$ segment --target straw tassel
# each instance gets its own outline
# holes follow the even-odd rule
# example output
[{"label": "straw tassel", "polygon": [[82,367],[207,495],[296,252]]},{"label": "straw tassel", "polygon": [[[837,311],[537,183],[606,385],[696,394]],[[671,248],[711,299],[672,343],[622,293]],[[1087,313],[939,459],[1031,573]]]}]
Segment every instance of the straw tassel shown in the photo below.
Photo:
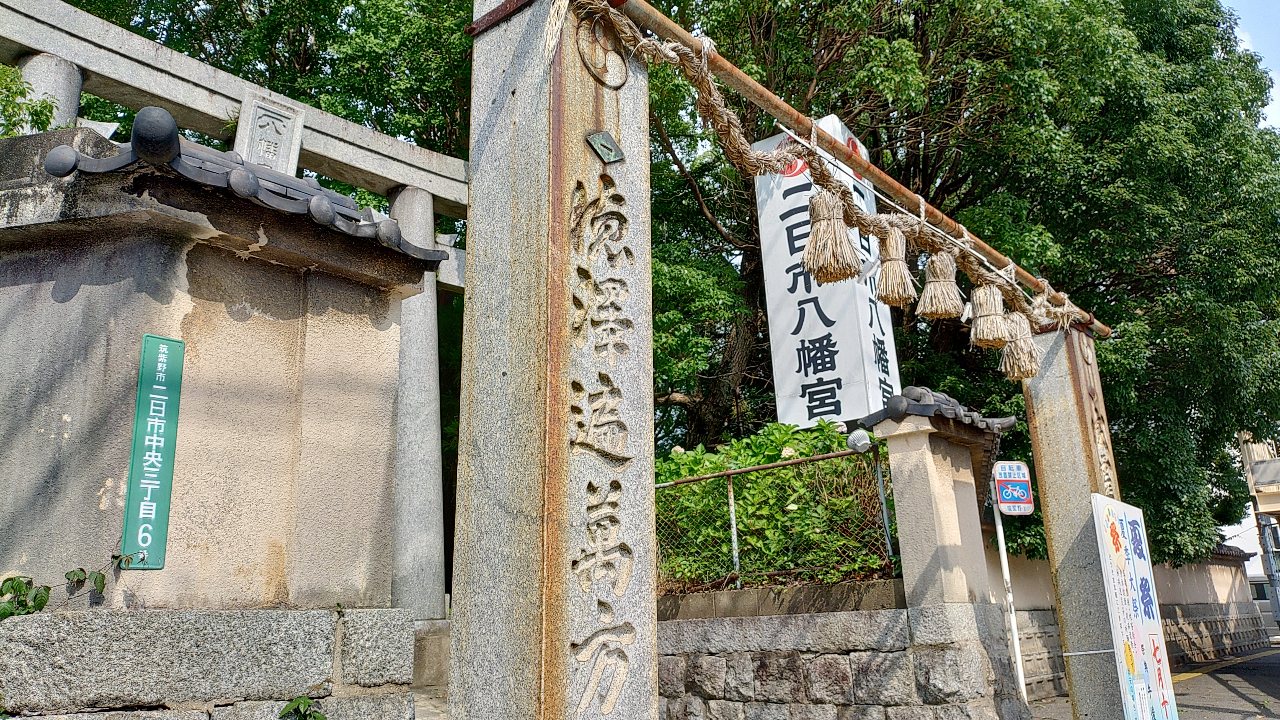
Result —
[{"label": "straw tassel", "polygon": [[811,276],[821,284],[838,282],[858,277],[860,266],[845,223],[843,203],[838,196],[826,189],[821,189],[810,198],[810,211],[811,233],[804,251],[803,264]]},{"label": "straw tassel", "polygon": [[1003,298],[1000,288],[995,285],[981,285],[973,291],[971,298],[974,316],[971,331],[971,343],[980,347],[998,349],[1005,346],[1008,328],[1004,317]]},{"label": "straw tassel", "polygon": [[939,251],[931,254],[926,264],[925,273],[925,282],[916,311],[918,315],[931,320],[959,317],[963,313],[964,305],[960,291],[955,281],[957,270],[955,256],[948,251]]},{"label": "straw tassel", "polygon": [[890,225],[880,239],[881,264],[877,286],[877,296],[880,301],[892,306],[903,307],[907,306],[916,299],[917,295],[911,274],[906,262],[906,237],[898,227]]},{"label": "straw tassel", "polygon": [[1029,320],[1024,314],[1010,311],[1005,317],[1009,342],[1003,347],[1000,369],[1010,381],[1019,381],[1031,378],[1039,373],[1041,359],[1032,337],[1032,332]]}]

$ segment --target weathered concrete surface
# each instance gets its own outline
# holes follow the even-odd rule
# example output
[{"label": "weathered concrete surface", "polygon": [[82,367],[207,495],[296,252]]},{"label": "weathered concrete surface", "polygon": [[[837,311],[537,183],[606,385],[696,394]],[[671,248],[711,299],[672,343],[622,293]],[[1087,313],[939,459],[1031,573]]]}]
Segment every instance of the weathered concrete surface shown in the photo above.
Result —
[{"label": "weathered concrete surface", "polygon": [[79,108],[82,78],[80,69],[72,63],[58,56],[47,53],[38,53],[21,59],[18,63],[24,81],[31,85],[31,98],[46,98],[52,100],[55,106],[49,130],[74,126]]},{"label": "weathered concrete surface", "polygon": [[[393,555],[392,601],[395,606],[412,609],[416,620],[441,619],[445,617],[445,532],[442,473],[438,319],[436,276],[428,271],[422,279],[422,292],[402,301],[396,413],[395,484],[392,539]],[[405,239],[422,249],[435,250],[434,207],[432,196],[419,188],[405,188],[393,197],[390,215],[398,221]]]},{"label": "weathered concrete surface", "polygon": [[[1040,506],[1043,514],[1063,650],[1069,653],[1112,648],[1111,627],[1092,513],[1091,492],[1119,496],[1091,338],[1077,329],[1038,335],[1034,341],[1043,358],[1039,375],[1023,382],[1036,469]],[[1122,690],[1112,654],[1102,653],[1066,657],[1066,675],[1078,720],[1109,720],[1123,716]]]},{"label": "weathered concrete surface", "polygon": [[450,669],[450,622],[446,620],[430,620],[415,622],[413,687],[418,694],[443,696],[447,693]]},{"label": "weathered concrete surface", "polygon": [[969,451],[940,437],[931,437],[936,431],[929,418],[908,415],[900,421],[884,420],[875,427],[876,435],[888,443],[889,459],[895,481],[893,489],[895,512],[900,526],[899,549],[902,559],[904,588],[908,607],[954,603],[966,604],[978,598],[988,599],[989,591],[980,529],[976,541],[972,536],[978,522],[973,473]]},{"label": "weathered concrete surface", "polygon": [[[388,693],[356,696],[333,696],[319,699],[314,707],[330,720],[414,720],[414,700],[412,694],[407,692]],[[209,720],[279,720],[279,714],[288,702],[282,701],[248,701],[214,708]]]},{"label": "weathered concrete surface", "polygon": [[[149,170],[56,181],[39,171],[41,153],[64,141],[114,151],[114,146],[89,131],[77,130],[0,142],[0,318],[0,365],[7,378],[0,391],[0,469],[8,483],[0,507],[0,576],[18,572],[54,585],[69,568],[103,566],[119,542],[140,340],[144,332],[184,339],[187,349],[166,569],[123,572],[104,600],[109,607],[160,608],[390,605],[393,417],[397,377],[400,299],[418,288],[425,266],[376,244],[343,235]],[[35,518],[61,530],[56,541],[13,518]]]},{"label": "weathered concrete surface", "polygon": [[341,683],[372,687],[390,684],[408,685],[413,681],[414,659],[414,624],[411,611],[402,609],[373,609],[369,610],[344,610],[342,617],[341,661],[342,673]]},{"label": "weathered concrete surface", "polygon": [[0,694],[10,712],[70,712],[95,708],[153,707],[168,704],[224,700],[288,698],[329,691],[337,615],[326,611],[123,612],[99,611],[47,613],[11,618],[0,625]]},{"label": "weathered concrete surface", "polygon": [[675,595],[665,595],[658,598],[658,616],[660,621],[726,617],[743,617],[906,608],[903,581],[894,579],[821,585],[755,588]]},{"label": "weathered concrete surface", "polygon": [[79,712],[73,715],[41,715],[39,720],[209,720],[209,713],[199,710],[126,710],[117,712]]},{"label": "weathered concrete surface", "polygon": [[690,653],[704,653],[711,654],[752,651],[796,651],[822,653],[868,650],[890,651],[905,650],[910,640],[906,610],[885,610],[775,616],[752,618],[731,618],[664,622],[659,626],[658,647],[660,655],[676,655]]},{"label": "weathered concrete surface", "polygon": [[916,654],[917,688],[926,703],[966,703],[984,695],[1000,706],[1004,720],[1018,720],[1029,715],[1019,695],[1000,606],[993,604],[980,517],[978,483],[987,483],[984,454],[991,445],[991,435],[970,425],[942,419],[907,415],[900,420],[886,419],[876,425],[877,435],[887,441],[894,478],[894,505],[900,529],[899,543],[913,650]]},{"label": "weathered concrete surface", "polygon": [[[458,512],[450,712],[453,720],[511,717],[549,720],[592,713],[641,720],[656,718],[652,396],[647,83],[643,66],[597,44],[590,27],[568,18],[553,58],[541,51],[552,4],[536,3],[477,38],[474,55],[471,206],[480,208],[468,225]],[[603,129],[613,135],[626,159],[605,166],[584,141],[587,135]],[[477,17],[495,8],[499,0],[481,0],[473,8]],[[579,56],[580,44],[595,65],[596,81]]]}]

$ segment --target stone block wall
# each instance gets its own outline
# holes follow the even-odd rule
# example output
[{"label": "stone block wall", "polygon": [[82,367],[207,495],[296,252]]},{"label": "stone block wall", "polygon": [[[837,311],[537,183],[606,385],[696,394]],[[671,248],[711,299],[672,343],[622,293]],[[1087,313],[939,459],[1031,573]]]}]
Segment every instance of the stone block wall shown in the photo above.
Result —
[{"label": "stone block wall", "polygon": [[1170,663],[1172,667],[1215,660],[1232,655],[1237,655],[1269,647],[1269,634],[1265,619],[1252,602],[1161,605],[1160,609]]},{"label": "stone block wall", "polygon": [[37,614],[0,621],[0,701],[5,712],[56,720],[274,720],[287,702],[301,695],[319,699],[319,709],[332,720],[413,720],[413,702],[409,687],[413,679],[414,624],[408,611],[389,609],[359,610],[123,611],[99,610]]},{"label": "stone block wall", "polygon": [[[1161,605],[1161,612],[1166,643],[1171,667],[1178,668],[1269,648],[1268,632],[1263,618],[1252,603],[1211,604]],[[1019,631],[1029,698],[1034,700],[1066,694],[1065,669],[1056,617],[1053,610],[1018,611]]]},{"label": "stone block wall", "polygon": [[1067,694],[1065,667],[1057,621],[1053,610],[1040,610],[1018,611],[1017,618],[1028,696],[1032,701]]},{"label": "stone block wall", "polygon": [[967,635],[935,608],[919,612],[900,609],[668,621],[659,625],[659,717],[668,720],[945,720],[965,718],[988,720],[1023,717],[1015,707],[1010,714],[996,714],[1005,701],[997,697],[997,669],[976,635],[978,622],[970,610]]}]

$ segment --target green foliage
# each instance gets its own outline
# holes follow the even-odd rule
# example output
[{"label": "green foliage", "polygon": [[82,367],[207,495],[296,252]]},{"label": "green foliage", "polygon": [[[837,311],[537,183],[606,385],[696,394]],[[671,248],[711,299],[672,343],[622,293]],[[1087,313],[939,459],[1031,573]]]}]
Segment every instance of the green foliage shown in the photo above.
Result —
[{"label": "green foliage", "polygon": [[[1154,555],[1161,560],[1186,563],[1206,556],[1218,540],[1217,525],[1238,520],[1248,493],[1229,453],[1237,429],[1274,438],[1280,418],[1280,196],[1280,136],[1258,126],[1271,84],[1256,55],[1238,48],[1234,19],[1217,0],[927,0],[759,3],[752,0],[697,0],[663,7],[716,40],[719,51],[811,117],[835,112],[865,141],[876,163],[1118,329],[1098,350],[1123,496],[1146,509]],[[713,350],[694,377],[672,373],[658,388],[659,398],[675,398],[659,409],[667,444],[712,444],[767,424],[773,412],[752,182],[728,169],[706,128],[694,121],[689,86],[655,72],[652,112],[689,172],[681,174],[655,130],[655,255],[723,259],[738,282],[717,284],[716,292],[738,291],[733,313],[721,312],[699,332]],[[903,381],[941,389],[989,415],[1022,411],[1019,387],[998,379],[995,355],[972,349],[959,322],[927,324],[894,312]],[[1010,522],[1010,544],[1031,555],[1044,554],[1044,536],[1035,518]],[[749,132],[760,138],[778,132],[769,118],[733,97]],[[1005,439],[1005,456],[1031,460],[1023,426]],[[691,300],[655,292],[655,314],[678,312]],[[709,214],[694,201],[697,185]]]},{"label": "green foliage", "polygon": [[31,98],[31,86],[22,79],[21,71],[14,67],[0,64],[0,138],[16,137],[28,125],[40,133],[47,130],[52,122],[55,105],[53,101],[47,98]]},{"label": "green foliage", "polygon": [[326,716],[315,707],[315,701],[305,696],[299,696],[288,703],[277,716],[283,720],[326,720]]},{"label": "green foliage", "polygon": [[[1204,557],[1217,541],[1216,524],[1239,519],[1247,493],[1227,453],[1237,429],[1274,438],[1280,414],[1280,136],[1258,126],[1271,84],[1256,55],[1239,48],[1233,18],[1217,0],[780,0],[661,0],[660,8],[716,40],[719,52],[811,117],[837,113],[863,141],[877,164],[1118,329],[1117,339],[1099,345],[1099,356],[1123,495],[1146,509],[1155,557],[1180,563]],[[659,447],[715,445],[765,427],[774,417],[767,320],[752,181],[727,166],[709,130],[695,118],[690,87],[667,67],[651,72],[656,421]],[[470,41],[463,32],[472,5],[464,0],[233,0],[193,5],[182,0],[76,0],[76,5],[223,69],[360,123],[441,152],[468,156]],[[992,354],[972,349],[959,322],[925,324],[895,312],[903,382],[933,386],[990,415],[1022,411],[1018,386],[1000,381]],[[749,134],[761,139],[778,131],[763,113],[730,94]],[[1010,542],[1029,553],[1043,552],[1043,539],[1034,521],[1010,522]],[[1006,456],[1030,458],[1024,429],[1005,440]],[[0,109],[14,93],[12,74],[0,82]],[[91,114],[128,120],[117,108],[93,106]]]},{"label": "green foliage", "polygon": [[[738,475],[733,478],[742,582],[746,584],[772,584],[802,581],[832,582],[882,576],[892,572],[892,562],[885,552],[877,492],[869,460],[863,456],[851,456]],[[660,550],[659,572],[666,589],[694,587],[724,580],[733,572],[727,482],[718,478],[657,490],[657,521]],[[790,425],[770,424],[754,435],[734,441],[711,453],[701,446],[689,451],[677,448],[657,462],[658,483],[844,450],[844,436],[834,424],[824,423],[812,430],[802,431]]]},{"label": "green foliage", "polygon": [[183,0],[74,0],[74,5],[195,58],[286,95],[393,136],[409,139],[418,145],[465,158],[469,115],[470,38],[462,31],[471,18],[471,3],[464,0],[241,0],[192,4]]},{"label": "green foliage", "polygon": [[[0,621],[16,615],[32,614],[41,611],[49,602],[51,589],[48,585],[35,585],[32,578],[24,576],[11,576],[0,583]],[[129,569],[136,554],[118,554],[113,554],[110,561],[97,570],[90,571],[80,567],[64,572],[67,596],[55,609],[62,607],[86,589],[90,589],[91,605],[95,594],[100,601],[105,592],[107,581],[106,569],[113,568],[118,571]]]},{"label": "green foliage", "polygon": [[51,590],[49,586],[35,585],[32,578],[24,576],[10,576],[0,582],[0,622],[10,617],[37,613],[45,607],[48,602]]}]

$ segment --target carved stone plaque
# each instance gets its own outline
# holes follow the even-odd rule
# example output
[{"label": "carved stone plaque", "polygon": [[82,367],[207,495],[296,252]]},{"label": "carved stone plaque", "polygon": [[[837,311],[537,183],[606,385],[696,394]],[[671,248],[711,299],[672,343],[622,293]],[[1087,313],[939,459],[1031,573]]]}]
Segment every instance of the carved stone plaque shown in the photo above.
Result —
[{"label": "carved stone plaque", "polygon": [[303,118],[302,107],[288,105],[259,96],[251,96],[243,102],[236,136],[235,151],[248,163],[259,165],[290,175],[296,172],[300,150]]}]

